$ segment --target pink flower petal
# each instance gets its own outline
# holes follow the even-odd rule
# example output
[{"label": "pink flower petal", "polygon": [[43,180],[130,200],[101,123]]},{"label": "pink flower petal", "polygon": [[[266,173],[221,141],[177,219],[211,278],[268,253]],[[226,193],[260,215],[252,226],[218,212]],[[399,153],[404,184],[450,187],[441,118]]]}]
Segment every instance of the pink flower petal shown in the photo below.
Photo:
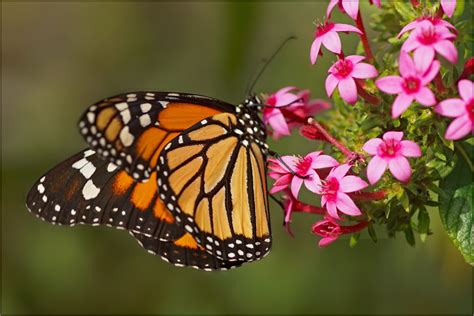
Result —
[{"label": "pink flower petal", "polygon": [[361,34],[363,33],[358,29],[358,28],[348,24],[342,24],[336,23],[334,26],[333,30],[337,32],[355,32]]},{"label": "pink flower petal", "polygon": [[332,31],[327,33],[322,37],[322,44],[330,51],[338,55],[341,51],[341,42],[339,36],[336,32]]},{"label": "pink flower petal", "polygon": [[270,191],[270,194],[274,194],[282,191],[286,189],[287,189],[288,186],[286,185],[273,185]]},{"label": "pink flower petal", "polygon": [[433,61],[435,56],[435,52],[433,48],[430,46],[419,46],[415,51],[414,56],[414,60],[415,66],[418,71],[420,74],[424,74],[428,68],[429,68]]},{"label": "pink flower petal", "polygon": [[328,18],[330,17],[331,13],[331,12],[336,5],[338,4],[339,0],[330,0],[330,2],[328,6],[326,14]]},{"label": "pink flower petal", "polygon": [[434,42],[434,47],[436,51],[450,62],[456,65],[458,57],[458,53],[456,48],[452,42],[448,40],[442,40],[435,43]]},{"label": "pink flower petal", "polygon": [[368,141],[363,145],[362,149],[366,152],[371,155],[377,155],[379,146],[383,143],[383,140],[379,138],[373,138]]},{"label": "pink flower petal", "polygon": [[439,71],[440,67],[440,62],[436,60],[434,60],[431,64],[431,65],[422,76],[421,79],[422,85],[426,85],[428,84],[435,78]]},{"label": "pink flower petal", "polygon": [[277,111],[272,112],[271,116],[268,118],[269,124],[272,128],[280,134],[285,135],[290,135],[290,132],[286,121],[282,113],[279,110]]},{"label": "pink flower petal", "polygon": [[392,106],[392,118],[396,118],[400,116],[411,104],[413,102],[414,98],[413,96],[402,93],[397,96]]},{"label": "pink flower petal", "polygon": [[313,42],[311,46],[310,54],[310,58],[311,64],[315,64],[319,55],[319,53],[322,41],[321,38],[317,37]]},{"label": "pink flower petal", "polygon": [[286,86],[288,87],[284,87],[280,89],[276,92],[275,93],[276,96],[279,97],[288,93],[293,90],[297,90],[297,88],[293,86]]},{"label": "pink flower petal", "polygon": [[292,193],[295,198],[297,198],[300,190],[303,183],[303,179],[297,176],[293,176],[293,178],[291,184],[291,188],[290,188]]},{"label": "pink flower petal", "polygon": [[328,97],[332,97],[331,96],[339,82],[339,80],[334,76],[335,75],[329,74],[325,82],[325,86]]},{"label": "pink flower petal", "polygon": [[409,179],[411,175],[411,169],[408,161],[405,157],[401,156],[399,156],[389,160],[389,163],[388,163],[390,171],[395,178],[402,182],[408,182]]},{"label": "pink flower petal", "polygon": [[467,135],[472,131],[473,123],[470,119],[468,115],[462,115],[451,122],[446,132],[445,137],[446,139],[451,140],[457,140],[462,138]]},{"label": "pink flower petal", "polygon": [[339,165],[338,161],[332,157],[328,155],[320,155],[320,156],[314,159],[311,165],[311,168],[316,169],[320,169],[325,168],[334,167]]},{"label": "pink flower petal", "polygon": [[444,12],[448,17],[452,17],[453,14],[456,6],[456,0],[442,0],[440,1]]},{"label": "pink flower petal", "polygon": [[345,12],[354,20],[358,19],[357,18],[358,13],[359,9],[359,0],[342,0],[342,7],[343,7]]},{"label": "pink flower petal", "polygon": [[343,164],[339,166],[332,169],[330,173],[330,176],[332,176],[336,178],[339,181],[344,177],[351,168],[351,165],[347,164]]},{"label": "pink flower petal", "polygon": [[342,99],[346,101],[346,102],[350,104],[354,104],[357,100],[358,96],[356,84],[353,78],[349,77],[348,77],[339,81],[338,90]]},{"label": "pink flower petal", "polygon": [[332,243],[339,238],[337,237],[325,237],[321,239],[318,244],[320,246],[318,247],[323,247],[327,246]]},{"label": "pink flower petal", "polygon": [[340,218],[337,212],[336,202],[331,201],[327,201],[326,206],[325,205],[327,212],[328,210],[328,215],[336,219],[340,219]]},{"label": "pink flower petal", "polygon": [[400,38],[403,34],[416,28],[416,27],[419,22],[415,20],[411,22],[404,27],[402,29],[398,35],[397,37]]},{"label": "pink flower petal", "polygon": [[365,79],[377,77],[378,73],[375,67],[369,64],[365,63],[359,63],[355,65],[351,74],[351,76],[360,79]]},{"label": "pink flower petal", "polygon": [[379,181],[382,176],[386,170],[388,165],[387,161],[384,159],[378,156],[374,156],[370,161],[368,165],[367,172],[367,176],[369,181],[372,185]]},{"label": "pink flower petal", "polygon": [[389,131],[385,133],[384,132],[383,139],[386,141],[394,140],[398,142],[402,140],[403,138],[404,133],[403,132],[395,131]]},{"label": "pink flower petal", "polygon": [[426,87],[422,87],[419,92],[415,94],[415,99],[420,103],[425,106],[431,106],[437,103],[434,95],[432,91],[428,88]]},{"label": "pink flower petal", "polygon": [[406,78],[415,74],[415,69],[416,71],[415,65],[408,53],[402,50],[400,53],[399,60],[399,70],[401,75]]},{"label": "pink flower petal", "polygon": [[376,82],[376,86],[382,91],[389,94],[397,94],[401,92],[402,92],[402,85],[404,81],[402,77],[396,76],[388,76],[380,78]]},{"label": "pink flower petal", "polygon": [[276,102],[275,106],[286,106],[293,103],[299,99],[300,99],[297,95],[290,93],[284,93],[286,94],[279,95]]},{"label": "pink flower petal", "polygon": [[357,64],[361,62],[361,61],[365,59],[365,57],[364,56],[356,55],[349,55],[351,56],[347,56],[343,59],[351,61],[353,64]]},{"label": "pink flower petal", "polygon": [[337,196],[336,205],[337,207],[341,212],[351,216],[358,216],[362,214],[360,210],[353,201],[348,195],[344,193],[338,192]]},{"label": "pink flower petal", "polygon": [[466,103],[470,101],[474,96],[474,82],[469,81],[471,80],[464,79],[462,80],[460,80],[458,84],[458,90],[461,97]]},{"label": "pink flower petal", "polygon": [[291,174],[285,174],[283,175],[275,181],[274,185],[281,186],[288,186],[291,182],[293,175]]},{"label": "pink flower petal", "polygon": [[419,145],[412,141],[408,140],[402,140],[400,143],[401,147],[400,151],[403,156],[410,157],[420,157],[422,153],[420,148]]},{"label": "pink flower petal", "polygon": [[368,185],[365,181],[358,177],[349,175],[350,176],[346,176],[340,180],[339,185],[339,190],[346,193],[354,192],[359,191],[367,187]]},{"label": "pink flower petal", "polygon": [[436,106],[435,111],[441,115],[448,117],[457,117],[462,115],[467,112],[466,111],[465,104],[463,100],[459,99],[456,99],[452,98],[454,99],[447,99],[443,101]]},{"label": "pink flower petal", "polygon": [[303,180],[306,187],[307,188],[312,192],[316,193],[320,191],[319,190],[321,186],[321,181],[319,176],[316,171],[315,171],[311,169],[308,173],[309,173],[310,178],[305,179]]},{"label": "pink flower petal", "polygon": [[319,150],[321,151],[318,151],[312,152],[308,154],[303,158],[311,158],[312,162],[313,161],[318,157],[320,156],[323,151]]},{"label": "pink flower petal", "polygon": [[404,43],[401,48],[401,51],[408,52],[410,52],[416,49],[421,45],[417,39],[416,38],[416,30],[413,32],[412,32],[408,38]]}]

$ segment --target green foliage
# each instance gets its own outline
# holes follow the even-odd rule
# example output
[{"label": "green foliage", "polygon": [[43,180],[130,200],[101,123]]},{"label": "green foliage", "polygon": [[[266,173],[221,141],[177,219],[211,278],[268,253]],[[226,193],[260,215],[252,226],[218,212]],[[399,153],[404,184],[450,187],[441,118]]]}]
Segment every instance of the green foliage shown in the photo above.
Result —
[{"label": "green foliage", "polygon": [[448,235],[455,245],[461,252],[468,263],[474,266],[474,224],[473,193],[474,192],[472,162],[474,157],[473,153],[474,147],[467,142],[463,144],[457,144],[458,161],[455,167],[449,175],[441,181],[440,187],[446,194],[440,197],[441,204],[439,209],[442,222]]}]

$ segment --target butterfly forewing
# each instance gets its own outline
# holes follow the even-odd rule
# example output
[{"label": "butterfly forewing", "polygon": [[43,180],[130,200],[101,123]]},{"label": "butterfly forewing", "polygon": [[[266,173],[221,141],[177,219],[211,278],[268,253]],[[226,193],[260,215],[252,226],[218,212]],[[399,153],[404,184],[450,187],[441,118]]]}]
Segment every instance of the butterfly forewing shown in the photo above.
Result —
[{"label": "butterfly forewing", "polygon": [[228,104],[208,97],[196,95],[160,92],[133,92],[119,95],[102,100],[88,108],[82,117],[79,123],[80,132],[91,147],[97,151],[98,155],[126,170],[133,178],[141,180],[148,179],[155,168],[160,153],[163,147],[183,131],[200,121],[210,116],[226,111],[231,111],[234,107]]},{"label": "butterfly forewing", "polygon": [[261,258],[269,251],[271,244],[268,205],[266,194],[265,157],[260,144],[255,139],[247,137],[242,131],[244,127],[235,114],[222,113],[202,121],[182,134],[167,145],[160,156],[158,166],[158,183],[163,192],[162,198],[166,206],[174,215],[177,223],[196,238],[197,242],[209,253],[220,259],[228,261],[251,261]]},{"label": "butterfly forewing", "polygon": [[77,224],[106,225],[124,229],[150,236],[163,240],[172,240],[175,236],[175,223],[174,216],[166,208],[158,197],[159,193],[156,182],[156,172],[152,173],[149,181],[142,183],[135,180],[122,170],[112,163],[103,160],[92,150],[88,149],[81,152],[65,161],[41,177],[29,192],[27,198],[27,205],[30,211],[46,221],[56,224],[73,226]]}]

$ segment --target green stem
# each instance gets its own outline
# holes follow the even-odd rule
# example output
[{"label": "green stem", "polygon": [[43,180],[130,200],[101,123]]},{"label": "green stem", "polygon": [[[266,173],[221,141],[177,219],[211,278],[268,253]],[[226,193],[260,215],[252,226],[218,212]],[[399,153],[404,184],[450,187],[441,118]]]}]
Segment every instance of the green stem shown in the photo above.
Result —
[{"label": "green stem", "polygon": [[456,149],[458,150],[465,160],[469,167],[472,173],[473,171],[474,173],[474,166],[465,150],[462,146],[462,145],[456,142],[454,144]]}]

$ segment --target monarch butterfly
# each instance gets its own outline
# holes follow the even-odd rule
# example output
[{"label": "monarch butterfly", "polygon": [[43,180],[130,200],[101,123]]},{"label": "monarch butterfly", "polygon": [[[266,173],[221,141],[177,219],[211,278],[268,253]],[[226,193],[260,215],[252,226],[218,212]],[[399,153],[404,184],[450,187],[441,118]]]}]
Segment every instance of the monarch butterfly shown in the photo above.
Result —
[{"label": "monarch butterfly", "polygon": [[266,183],[266,158],[269,152],[266,142],[266,129],[258,114],[262,103],[255,95],[236,106],[211,98],[193,94],[158,92],[133,92],[104,99],[89,107],[79,121],[79,130],[90,147],[63,162],[48,172],[36,182],[27,197],[28,209],[42,219],[55,224],[73,226],[77,224],[106,225],[128,230],[146,250],[177,266],[190,266],[204,270],[229,269],[264,257],[271,249],[271,232]]}]

